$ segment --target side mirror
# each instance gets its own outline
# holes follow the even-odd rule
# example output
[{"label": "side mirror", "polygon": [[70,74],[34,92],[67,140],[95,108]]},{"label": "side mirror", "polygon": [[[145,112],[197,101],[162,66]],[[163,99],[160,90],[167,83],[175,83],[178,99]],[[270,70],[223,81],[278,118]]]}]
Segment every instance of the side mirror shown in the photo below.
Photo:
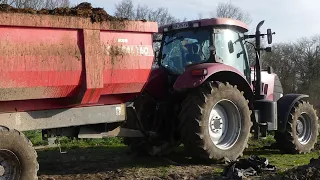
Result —
[{"label": "side mirror", "polygon": [[268,44],[272,44],[272,39],[273,41],[272,37],[272,33],[271,29],[267,29],[267,34]]},{"label": "side mirror", "polygon": [[228,43],[228,45],[229,53],[233,53],[234,51],[233,41],[232,43],[231,39]]},{"label": "side mirror", "polygon": [[273,72],[273,68],[269,66],[268,65],[267,70],[268,74],[272,74]]}]

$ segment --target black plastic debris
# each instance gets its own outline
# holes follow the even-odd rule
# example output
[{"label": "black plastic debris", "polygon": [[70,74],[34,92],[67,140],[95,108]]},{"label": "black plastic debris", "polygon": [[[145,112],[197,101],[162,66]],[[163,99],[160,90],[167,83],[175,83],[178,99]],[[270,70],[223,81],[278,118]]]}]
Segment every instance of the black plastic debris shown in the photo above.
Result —
[{"label": "black plastic debris", "polygon": [[229,163],[227,167],[226,166],[222,175],[223,176],[228,179],[241,180],[246,177],[252,176],[256,176],[264,172],[276,172],[276,167],[272,165],[270,165],[268,159],[266,158],[261,158],[255,155],[251,155],[246,159],[242,159],[235,161]]}]

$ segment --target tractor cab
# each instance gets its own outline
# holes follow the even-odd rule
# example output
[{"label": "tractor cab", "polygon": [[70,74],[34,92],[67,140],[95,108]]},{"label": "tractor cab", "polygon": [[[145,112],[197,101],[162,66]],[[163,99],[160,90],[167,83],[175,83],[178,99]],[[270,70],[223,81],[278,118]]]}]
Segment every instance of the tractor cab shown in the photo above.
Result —
[{"label": "tractor cab", "polygon": [[158,58],[158,65],[163,67],[172,74],[179,75],[183,73],[190,66],[203,63],[222,63],[226,65],[234,67],[246,77],[249,82],[250,80],[250,70],[248,57],[246,47],[244,43],[244,33],[247,32],[247,26],[240,21],[228,19],[207,19],[196,21],[192,21],[174,24],[162,27],[160,27],[159,32],[163,34],[161,47]]}]

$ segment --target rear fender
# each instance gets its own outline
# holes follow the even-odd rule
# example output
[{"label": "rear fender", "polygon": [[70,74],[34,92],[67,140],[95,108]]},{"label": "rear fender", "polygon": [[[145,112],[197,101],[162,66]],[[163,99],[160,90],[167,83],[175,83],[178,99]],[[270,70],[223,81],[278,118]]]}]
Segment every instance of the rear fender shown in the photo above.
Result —
[{"label": "rear fender", "polygon": [[280,98],[277,102],[278,123],[278,131],[283,132],[286,128],[287,122],[291,111],[297,102],[301,100],[309,97],[308,95],[300,94],[287,94]]},{"label": "rear fender", "polygon": [[[236,69],[230,66],[224,64],[216,63],[203,63],[205,64],[200,64],[194,65],[186,69],[186,70],[183,74],[179,76],[174,85],[173,88],[178,91],[181,91],[198,87],[202,84],[207,81],[211,81],[228,82],[233,85],[237,85],[237,86],[239,90],[244,92],[245,97],[250,101],[252,102],[253,94],[252,88],[251,86],[241,72],[240,72]],[[196,69],[207,69],[207,74],[203,76],[194,76],[192,75],[192,71]]]}]

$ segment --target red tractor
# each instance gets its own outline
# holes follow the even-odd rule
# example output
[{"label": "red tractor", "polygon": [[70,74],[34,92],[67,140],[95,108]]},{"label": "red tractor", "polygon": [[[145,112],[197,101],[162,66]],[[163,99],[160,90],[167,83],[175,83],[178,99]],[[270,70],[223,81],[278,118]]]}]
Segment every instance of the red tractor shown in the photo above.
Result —
[{"label": "red tractor", "polygon": [[[246,35],[248,28],[246,24],[236,20],[220,18],[213,18],[179,23],[160,27],[158,31],[162,34],[161,49],[156,53],[157,65],[150,74],[148,82],[145,86],[142,94],[137,97],[127,109],[128,115],[126,127],[133,128],[139,128],[143,133],[146,139],[125,139],[127,144],[131,145],[132,149],[141,152],[142,148],[152,154],[160,154],[169,153],[182,143],[192,157],[216,160],[234,160],[243,155],[244,149],[248,147],[248,142],[251,132],[257,138],[266,136],[268,131],[274,131],[278,148],[287,153],[306,153],[312,150],[317,140],[318,132],[318,117],[312,105],[307,102],[308,95],[298,94],[284,94],[278,76],[272,72],[272,67],[262,71],[260,60],[260,51],[270,52],[272,48],[261,48],[261,37],[267,36],[268,44],[272,44],[272,32],[269,28],[266,35],[259,31],[264,22],[263,20],[258,24],[254,35]],[[250,67],[246,45],[248,39],[255,39],[255,45],[256,57],[254,67]]]}]

